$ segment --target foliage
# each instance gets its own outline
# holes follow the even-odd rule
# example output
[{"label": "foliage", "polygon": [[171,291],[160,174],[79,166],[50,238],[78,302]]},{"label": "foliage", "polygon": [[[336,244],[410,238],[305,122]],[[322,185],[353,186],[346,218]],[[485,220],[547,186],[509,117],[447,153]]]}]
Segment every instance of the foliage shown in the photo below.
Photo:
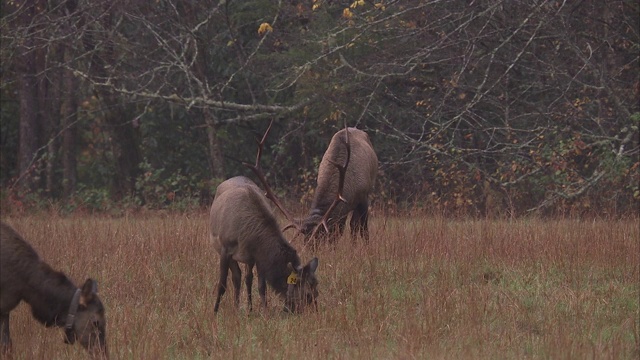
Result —
[{"label": "foliage", "polygon": [[16,176],[17,160],[17,152],[14,150],[18,148],[18,137],[19,121],[17,105],[9,94],[11,87],[1,89],[0,102],[0,183],[5,184]]},{"label": "foliage", "polygon": [[[2,4],[2,96],[2,187],[14,188],[28,178],[47,200],[66,200],[59,188],[73,182],[73,169],[77,169],[76,192],[90,190],[120,201],[157,208],[172,206],[168,196],[207,206],[216,183],[232,175],[250,175],[241,163],[255,158],[254,138],[261,136],[269,119],[277,120],[262,157],[269,179],[282,195],[306,202],[311,197],[317,165],[331,136],[346,123],[367,131],[381,160],[379,184],[372,201],[387,205],[416,206],[453,215],[512,217],[530,214],[621,215],[636,212],[640,202],[639,76],[640,12],[633,2],[473,2],[457,0],[275,2],[262,0],[222,2],[215,4],[164,0],[153,4],[124,2],[64,3],[65,9],[53,3]],[[36,148],[24,157],[18,130],[29,114],[17,104],[31,99],[38,109],[32,115],[39,123]],[[62,116],[62,99],[77,98],[77,120],[70,126]],[[71,128],[78,130],[76,150],[66,150],[62,145]],[[33,96],[22,79],[34,77]],[[31,164],[24,176],[17,176],[26,159]],[[64,79],[75,79],[78,89],[66,87]],[[62,159],[77,158],[75,167]],[[21,65],[32,61],[34,72]]]},{"label": "foliage", "polygon": [[142,176],[141,174],[136,183],[136,188],[137,192],[136,201],[138,205],[142,205],[150,209],[157,209],[167,207],[177,210],[186,210],[186,209],[199,206],[201,202],[206,203],[209,199],[198,199],[200,189],[205,187],[200,184],[194,183],[194,178],[185,176],[179,172],[175,172],[167,177],[164,173],[166,171],[162,169],[153,169],[148,162],[144,161],[141,164]]}]

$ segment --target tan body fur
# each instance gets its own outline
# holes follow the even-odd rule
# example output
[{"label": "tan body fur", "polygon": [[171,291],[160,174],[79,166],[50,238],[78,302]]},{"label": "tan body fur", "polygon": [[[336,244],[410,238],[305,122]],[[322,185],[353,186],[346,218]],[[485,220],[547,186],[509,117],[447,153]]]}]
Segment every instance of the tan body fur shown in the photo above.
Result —
[{"label": "tan body fur", "polygon": [[[343,232],[347,216],[352,211],[352,216],[350,222],[351,232],[354,236],[358,233],[366,239],[368,238],[368,198],[374,188],[378,167],[378,159],[368,136],[364,131],[354,128],[349,128],[349,145],[351,149],[351,155],[346,171],[343,192],[343,197],[347,203],[340,203],[334,208],[327,221],[330,232],[338,231],[339,235]],[[319,167],[317,185],[309,214],[302,222],[302,230],[308,237],[317,225],[336,197],[339,180],[339,172],[331,162],[343,165],[346,161],[345,129],[337,132],[333,137],[323,157]]]},{"label": "tan body fur", "polygon": [[[241,279],[241,271],[238,263],[243,263],[247,265],[245,280],[247,288],[249,309],[251,309],[251,291],[253,276],[252,270],[255,264],[257,271],[259,292],[263,306],[266,306],[266,286],[267,282],[279,295],[285,298],[285,308],[290,311],[302,311],[305,306],[315,302],[317,281],[314,275],[318,262],[316,257],[308,264],[302,267],[296,251],[284,237],[265,197],[255,183],[244,177],[233,177],[219,185],[210,212],[210,236],[212,244],[220,256],[220,277],[217,289],[218,293],[213,311],[218,311],[221,296],[226,292],[226,279],[230,268],[235,291],[235,304],[238,305]],[[297,273],[298,283],[294,285],[287,284],[287,278],[293,273]]]}]

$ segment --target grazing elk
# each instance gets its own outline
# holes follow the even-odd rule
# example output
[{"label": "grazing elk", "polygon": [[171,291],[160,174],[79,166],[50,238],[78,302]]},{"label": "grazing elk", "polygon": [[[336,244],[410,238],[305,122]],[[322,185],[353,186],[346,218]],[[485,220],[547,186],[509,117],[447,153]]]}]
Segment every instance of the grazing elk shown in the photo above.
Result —
[{"label": "grazing elk", "polygon": [[315,258],[303,267],[296,251],[283,236],[266,199],[257,185],[247,178],[239,176],[227,180],[219,185],[210,211],[210,237],[214,247],[220,256],[220,276],[217,288],[217,296],[213,312],[218,312],[221,297],[226,292],[228,272],[230,268],[235,292],[235,305],[239,304],[241,280],[241,271],[238,263],[246,264],[245,282],[247,291],[249,309],[252,310],[251,292],[253,280],[253,266],[257,267],[258,287],[262,305],[266,307],[266,286],[267,282],[280,295],[285,297],[285,309],[292,312],[301,312],[308,304],[315,304],[317,293],[317,281],[315,274],[319,260]]},{"label": "grazing elk", "polygon": [[77,288],[64,273],[53,270],[48,264],[41,260],[35,250],[10,226],[3,222],[0,225],[0,340],[3,354],[9,354],[11,350],[9,319],[10,312],[23,300],[30,305],[34,317],[46,326],[65,327],[65,343],[73,344],[76,340],[96,358],[108,358],[105,336],[106,323],[103,304],[97,294],[96,282],[88,278],[81,288]]},{"label": "grazing elk", "polygon": [[368,225],[368,197],[373,190],[378,168],[378,159],[368,136],[364,131],[350,127],[338,131],[332,138],[319,166],[317,184],[310,212],[306,218],[298,222],[297,227],[305,236],[305,242],[315,236],[321,224],[328,233],[343,233],[347,216],[351,212],[350,226],[352,238],[359,233],[365,240],[369,240]]},{"label": "grazing elk", "polygon": [[[265,197],[256,184],[246,177],[238,176],[225,181],[218,186],[210,212],[210,238],[220,257],[220,276],[217,288],[217,296],[213,312],[218,311],[221,298],[227,288],[227,276],[230,268],[235,292],[235,306],[239,305],[241,274],[239,263],[246,264],[245,285],[246,283],[249,310],[253,309],[251,294],[253,278],[253,266],[257,268],[258,288],[263,308],[266,307],[266,284],[268,283],[285,301],[284,310],[291,312],[301,312],[311,305],[317,310],[317,284],[316,271],[319,259],[314,258],[307,264],[303,266],[296,251],[284,237]],[[260,143],[255,166],[247,165],[257,174],[264,186],[270,199],[283,209],[271,191],[259,166],[259,162],[264,142],[271,126],[270,125]]]}]

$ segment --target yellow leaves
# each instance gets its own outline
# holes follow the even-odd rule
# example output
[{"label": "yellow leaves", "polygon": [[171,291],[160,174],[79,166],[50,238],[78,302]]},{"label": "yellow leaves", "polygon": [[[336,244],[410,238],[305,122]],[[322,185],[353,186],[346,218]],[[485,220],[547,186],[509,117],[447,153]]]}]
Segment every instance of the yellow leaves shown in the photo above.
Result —
[{"label": "yellow leaves", "polygon": [[261,37],[262,36],[269,32],[272,32],[273,30],[272,26],[269,23],[265,22],[259,26],[258,33]]},{"label": "yellow leaves", "polygon": [[407,28],[412,29],[416,29],[418,26],[416,21],[412,20],[410,21],[404,21],[402,22]]},{"label": "yellow leaves", "polygon": [[319,9],[321,5],[321,0],[313,0],[312,11],[315,11]]},{"label": "yellow leaves", "polygon": [[474,173],[473,179],[478,182],[480,182],[482,179],[482,173],[478,170],[477,169]]},{"label": "yellow leaves", "polygon": [[[343,9],[342,17],[348,20],[352,20],[356,14],[352,11],[360,7],[366,6],[365,0],[355,0],[348,7]],[[386,8],[383,2],[373,3],[375,9],[380,10],[385,10]],[[370,22],[376,19],[372,16],[366,16],[366,20]],[[316,8],[315,3],[314,5],[314,11]]]},{"label": "yellow leaves", "polygon": [[98,104],[98,100],[96,96],[91,96],[90,98],[86,98],[81,102],[80,106],[85,110],[90,110],[95,109],[99,106]]},{"label": "yellow leaves", "polygon": [[337,122],[342,118],[343,112],[340,110],[336,110],[330,114],[329,119],[335,122]]},{"label": "yellow leaves", "polygon": [[584,110],[583,107],[583,106],[591,103],[591,99],[588,97],[585,97],[581,98],[576,98],[572,103],[573,106],[577,109],[581,111]]}]

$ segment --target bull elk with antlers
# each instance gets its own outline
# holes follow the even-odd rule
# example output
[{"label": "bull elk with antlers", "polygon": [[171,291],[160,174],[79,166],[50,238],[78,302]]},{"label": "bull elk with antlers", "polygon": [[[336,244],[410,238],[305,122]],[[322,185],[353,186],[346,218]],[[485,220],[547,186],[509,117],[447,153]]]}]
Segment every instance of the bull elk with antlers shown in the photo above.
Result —
[{"label": "bull elk with antlers", "polygon": [[[246,283],[249,310],[252,309],[251,291],[253,280],[253,267],[257,267],[258,285],[262,306],[266,307],[266,283],[285,299],[284,310],[292,312],[302,312],[309,304],[317,308],[316,298],[318,294],[316,272],[318,261],[316,257],[303,266],[297,252],[284,237],[265,197],[256,184],[246,177],[238,176],[225,181],[218,186],[210,212],[210,238],[220,257],[220,274],[214,311],[218,311],[222,295],[226,292],[228,272],[230,268],[235,292],[235,305],[238,306],[242,276],[239,263],[246,264],[245,285]],[[245,164],[255,172],[265,188],[268,198],[278,205],[283,212],[285,211],[271,190],[259,165],[260,158],[266,137],[272,125],[270,125],[259,144],[256,165]]]},{"label": "bull elk with antlers", "polygon": [[367,134],[364,131],[350,127],[338,131],[332,138],[319,166],[317,185],[310,212],[306,218],[298,221],[296,226],[305,236],[305,241],[315,237],[321,229],[330,234],[334,233],[343,234],[347,217],[351,212],[350,226],[352,238],[359,234],[367,241],[369,237],[368,228],[368,198],[374,187],[378,168],[378,159]]}]

